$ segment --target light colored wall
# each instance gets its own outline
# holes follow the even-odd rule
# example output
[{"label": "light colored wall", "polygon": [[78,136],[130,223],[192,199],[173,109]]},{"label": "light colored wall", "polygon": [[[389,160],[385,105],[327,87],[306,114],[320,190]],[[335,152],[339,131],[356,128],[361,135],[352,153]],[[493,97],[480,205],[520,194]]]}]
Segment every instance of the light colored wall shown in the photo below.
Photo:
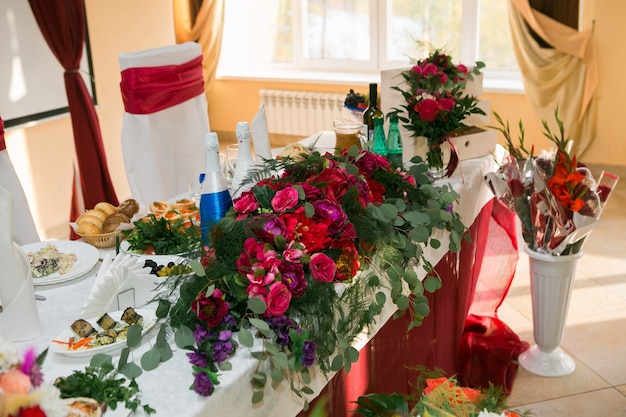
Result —
[{"label": "light colored wall", "polygon": [[[125,174],[120,143],[123,109],[119,88],[120,79],[118,57],[119,52],[130,52],[174,43],[171,0],[86,0],[87,14],[92,50],[97,93],[99,104],[97,109],[111,177],[120,201],[130,196]],[[7,148],[26,191],[38,228],[43,239],[67,237],[67,224],[70,208],[73,148],[70,118],[66,116],[31,127],[7,131]],[[595,35],[599,61],[600,85],[598,97],[597,139],[583,158],[584,162],[626,166],[626,141],[621,140],[622,120],[624,113],[623,99],[626,95],[626,84],[621,83],[621,69],[626,66],[626,56],[615,52],[616,39],[626,37],[626,28],[620,18],[626,14],[626,2],[588,1],[585,13],[590,13],[595,20]],[[345,93],[351,88],[366,92],[366,85],[334,85],[222,80],[218,79],[208,97],[211,128],[216,131],[234,131],[237,122],[243,120],[251,121],[260,104],[258,90],[262,88],[291,89]],[[536,150],[549,146],[541,131],[541,125],[525,95],[485,93],[484,98],[490,100],[492,108],[511,124],[515,133],[518,119],[524,120],[527,144],[535,144]]]}]

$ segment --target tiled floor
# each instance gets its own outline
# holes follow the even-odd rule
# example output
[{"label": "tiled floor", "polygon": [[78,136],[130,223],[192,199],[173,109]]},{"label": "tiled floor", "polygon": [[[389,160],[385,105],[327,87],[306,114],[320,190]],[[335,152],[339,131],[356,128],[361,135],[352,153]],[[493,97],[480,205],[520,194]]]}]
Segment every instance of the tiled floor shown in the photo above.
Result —
[{"label": "tiled floor", "polygon": [[[538,377],[520,368],[507,404],[522,411],[529,410],[537,417],[626,417],[626,176],[621,173],[622,177],[602,216],[602,221],[589,237],[584,248],[584,255],[578,262],[575,285],[571,299],[568,318],[561,345],[562,349],[575,360],[576,368],[571,375],[555,378]],[[533,343],[532,326],[532,313],[527,256],[522,250],[515,278],[508,296],[499,311],[499,317],[515,331],[524,340]]]}]

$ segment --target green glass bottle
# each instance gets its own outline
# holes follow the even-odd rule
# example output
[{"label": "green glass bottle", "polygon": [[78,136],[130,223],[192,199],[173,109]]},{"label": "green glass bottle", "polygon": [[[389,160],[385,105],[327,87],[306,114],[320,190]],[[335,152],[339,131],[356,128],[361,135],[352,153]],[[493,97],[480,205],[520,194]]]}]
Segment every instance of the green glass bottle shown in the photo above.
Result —
[{"label": "green glass bottle", "polygon": [[398,119],[396,114],[390,116],[389,123],[389,127],[387,137],[387,143],[388,159],[392,168],[403,167],[403,147],[399,129],[398,124]]},{"label": "green glass bottle", "polygon": [[385,136],[383,124],[385,118],[374,118],[374,126],[373,143],[371,151],[372,152],[378,155],[385,157],[388,155],[387,146],[387,142]]},{"label": "green glass bottle", "polygon": [[374,129],[374,121],[377,119],[384,119],[384,115],[382,111],[378,106],[378,98],[377,83],[369,83],[369,106],[363,114],[363,133],[368,143],[368,149],[370,151],[373,143]]}]

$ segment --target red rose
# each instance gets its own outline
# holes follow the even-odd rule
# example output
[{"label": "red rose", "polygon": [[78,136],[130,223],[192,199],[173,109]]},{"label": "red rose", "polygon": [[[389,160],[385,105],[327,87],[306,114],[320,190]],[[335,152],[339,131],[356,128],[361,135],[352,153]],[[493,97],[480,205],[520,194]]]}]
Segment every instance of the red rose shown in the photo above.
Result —
[{"label": "red rose", "polygon": [[426,76],[435,75],[438,71],[438,69],[436,65],[432,63],[427,63],[427,64],[423,66],[423,74]]},{"label": "red rose", "polygon": [[288,308],[292,297],[291,293],[286,285],[281,282],[276,282],[270,286],[269,293],[266,298],[267,308],[265,312],[265,316],[274,317],[284,314]]},{"label": "red rose", "polygon": [[46,413],[42,410],[38,404],[29,407],[21,408],[18,413],[16,417],[46,417]]},{"label": "red rose", "polygon": [[201,321],[205,321],[210,329],[219,325],[228,312],[229,307],[228,303],[223,300],[221,291],[216,289],[211,296],[207,296],[206,292],[199,293],[196,299],[191,303],[191,308]]},{"label": "red rose", "polygon": [[291,187],[287,187],[277,192],[272,199],[271,202],[272,207],[276,213],[280,213],[284,212],[293,208],[297,205],[298,201],[298,192],[295,188]]},{"label": "red rose", "polygon": [[325,254],[320,252],[312,255],[310,261],[309,266],[313,279],[319,282],[330,282],[335,279],[336,267],[335,262],[329,257]]},{"label": "red rose", "polygon": [[425,98],[421,100],[415,105],[414,109],[418,114],[421,121],[430,122],[434,122],[441,109],[441,105],[434,99]]},{"label": "red rose", "polygon": [[449,98],[443,98],[439,100],[439,102],[441,106],[444,110],[449,111],[453,109],[455,105],[455,101],[453,99]]},{"label": "red rose", "polygon": [[307,251],[311,253],[318,251],[326,247],[330,239],[328,232],[329,222],[315,221],[311,218],[305,216],[303,207],[298,207],[295,211],[281,214],[280,217],[285,224],[286,232],[285,236],[287,241],[296,241],[302,243]]}]

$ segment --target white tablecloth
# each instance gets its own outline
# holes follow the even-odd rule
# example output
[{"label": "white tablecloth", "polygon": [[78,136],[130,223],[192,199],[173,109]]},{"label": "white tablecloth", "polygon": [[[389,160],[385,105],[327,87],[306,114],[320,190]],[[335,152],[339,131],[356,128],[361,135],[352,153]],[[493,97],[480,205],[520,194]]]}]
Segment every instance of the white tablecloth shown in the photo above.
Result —
[{"label": "white tablecloth", "polygon": [[[174,357],[154,370],[144,374],[138,378],[142,401],[156,409],[156,416],[175,416],[179,417],[210,416],[217,412],[228,412],[229,417],[270,416],[294,416],[302,409],[303,401],[291,393],[289,385],[284,383],[276,390],[269,387],[266,391],[264,401],[256,405],[251,404],[252,389],[249,380],[258,362],[250,357],[249,349],[240,349],[232,359],[233,370],[222,372],[219,383],[212,397],[202,398],[189,389],[193,381],[191,369],[184,351],[177,348],[172,341]],[[20,347],[34,345],[40,351],[46,348],[54,337],[79,317],[82,304],[89,293],[95,277],[96,268],[85,276],[66,283],[36,288],[36,292],[46,297],[45,301],[37,301],[43,334],[40,338],[31,342],[20,343]],[[447,180],[461,196],[457,209],[464,224],[470,226],[483,207],[493,196],[483,180],[485,173],[495,170],[496,166],[491,155],[464,161],[451,179]],[[43,367],[46,380],[52,381],[57,377],[71,374],[73,370],[83,368],[88,364],[89,358],[70,358],[61,354],[50,352]],[[360,349],[385,323],[395,311],[395,306],[389,301],[372,333],[363,336],[355,345]],[[442,246],[437,250],[427,248],[427,255],[434,266],[447,252],[448,240],[442,238]],[[318,372],[313,374],[312,388],[317,396],[327,382],[326,378]],[[332,148],[334,136],[331,132],[323,132],[317,144],[321,148]],[[142,354],[151,341],[148,337],[134,354],[134,361],[138,363]],[[115,416],[128,414],[123,409],[113,414]]]}]

